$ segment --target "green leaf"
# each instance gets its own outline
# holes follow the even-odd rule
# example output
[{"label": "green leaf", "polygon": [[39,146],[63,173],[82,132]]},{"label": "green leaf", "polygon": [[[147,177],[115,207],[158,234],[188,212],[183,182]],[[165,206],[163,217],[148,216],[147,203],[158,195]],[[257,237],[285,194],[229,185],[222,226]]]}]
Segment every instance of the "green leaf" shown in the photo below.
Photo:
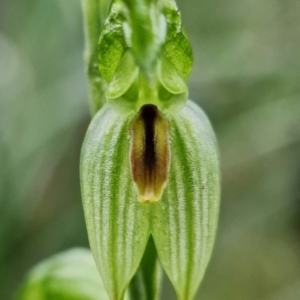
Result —
[{"label": "green leaf", "polygon": [[94,255],[96,263],[111,300],[123,299],[125,291],[131,279],[135,273],[141,261],[150,233],[150,206],[146,206],[139,203],[137,193],[130,175],[129,154],[129,126],[130,116],[118,114],[106,104],[93,119],[86,135],[82,150],[81,163],[81,186],[85,216],[91,249]]},{"label": "green leaf", "polygon": [[186,107],[177,114],[169,115],[171,142],[171,163],[169,179],[166,185],[164,193],[160,201],[153,205],[151,229],[160,260],[176,291],[179,300],[188,300],[193,298],[202,279],[211,254],[217,227],[220,193],[220,181],[219,162],[217,146],[214,134],[208,119],[199,107],[189,101]]},{"label": "green leaf", "polygon": [[89,250],[79,248],[70,250],[54,256],[38,264],[28,275],[17,297],[18,300],[108,300],[108,297],[98,272],[91,253]]}]

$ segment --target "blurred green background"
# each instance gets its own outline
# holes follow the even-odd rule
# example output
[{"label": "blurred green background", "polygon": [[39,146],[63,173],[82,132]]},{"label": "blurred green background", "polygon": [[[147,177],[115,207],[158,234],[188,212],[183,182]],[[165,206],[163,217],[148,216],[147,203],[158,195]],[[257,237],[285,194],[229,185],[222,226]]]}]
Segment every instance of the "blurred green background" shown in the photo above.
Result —
[{"label": "blurred green background", "polygon": [[[219,230],[214,254],[197,298],[203,300],[300,300],[300,4],[299,0],[230,0],[226,1],[180,0],[179,4],[186,30],[193,45],[195,57],[194,69],[189,82],[190,98],[198,102],[209,115],[218,136],[222,163],[223,188]],[[11,300],[25,273],[40,260],[69,247],[88,245],[81,204],[78,169],[81,144],[90,119],[83,62],[83,36],[80,0],[1,0],[0,5],[0,299]],[[163,299],[175,299],[169,283],[165,282]]]}]

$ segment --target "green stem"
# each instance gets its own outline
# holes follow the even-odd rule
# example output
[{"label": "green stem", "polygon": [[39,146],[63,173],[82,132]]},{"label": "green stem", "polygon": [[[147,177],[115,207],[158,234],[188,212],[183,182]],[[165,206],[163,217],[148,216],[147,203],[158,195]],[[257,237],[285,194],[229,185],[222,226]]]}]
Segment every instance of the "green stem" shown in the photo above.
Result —
[{"label": "green stem", "polygon": [[165,35],[165,28],[161,27],[161,17],[163,2],[162,0],[122,0],[128,8],[128,21],[132,31],[131,35],[132,51],[134,53],[135,59],[141,69],[148,77],[153,75],[155,63],[161,46],[162,40]]},{"label": "green stem", "polygon": [[145,252],[140,265],[137,272],[131,281],[128,290],[129,300],[155,300],[159,299],[162,275],[162,270],[158,260],[156,249],[154,243],[152,236],[150,236]]},{"label": "green stem", "polygon": [[101,28],[108,14],[109,9],[111,1],[109,0],[82,0],[83,10],[83,14],[85,37],[85,65],[89,83],[91,112],[93,116],[103,105],[105,101],[104,94],[104,83],[100,75],[98,68],[98,41],[100,36]]}]

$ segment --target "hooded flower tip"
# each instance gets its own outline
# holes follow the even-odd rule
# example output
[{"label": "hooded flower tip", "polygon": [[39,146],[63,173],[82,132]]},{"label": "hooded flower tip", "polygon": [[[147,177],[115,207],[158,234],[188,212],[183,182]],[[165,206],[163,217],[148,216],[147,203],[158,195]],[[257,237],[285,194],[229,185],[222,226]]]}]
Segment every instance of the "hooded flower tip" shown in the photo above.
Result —
[{"label": "hooded flower tip", "polygon": [[159,201],[162,195],[168,177],[170,166],[169,128],[169,124],[165,117],[160,112],[156,106],[151,104],[144,105],[133,119],[130,126],[130,139],[131,143],[130,152],[130,162],[132,178],[137,188],[139,196],[138,198],[141,203],[151,203]]}]

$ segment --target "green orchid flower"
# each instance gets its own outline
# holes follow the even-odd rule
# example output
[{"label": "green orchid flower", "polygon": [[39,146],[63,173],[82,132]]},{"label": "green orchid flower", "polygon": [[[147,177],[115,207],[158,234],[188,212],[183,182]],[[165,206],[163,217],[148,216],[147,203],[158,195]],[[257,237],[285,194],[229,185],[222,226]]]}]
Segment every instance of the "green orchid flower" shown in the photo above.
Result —
[{"label": "green orchid flower", "polygon": [[[188,99],[188,89],[185,83],[192,69],[192,51],[181,23],[181,17],[173,0],[119,0],[113,2],[108,16],[102,27],[97,47],[88,39],[87,49],[96,49],[98,60],[98,73],[90,81],[91,87],[100,85],[103,93],[93,98],[94,116],[87,132],[82,149],[80,170],[82,194],[86,224],[92,253],[106,289],[111,300],[123,299],[126,291],[138,270],[144,267],[145,253],[149,253],[149,238],[159,258],[160,263],[170,279],[180,300],[193,299],[206,270],[211,255],[217,227],[220,193],[220,176],[218,150],[215,135],[207,117],[197,105]],[[94,64],[95,55],[88,55],[88,65]],[[100,16],[87,13],[86,21]],[[158,278],[157,268],[153,268],[153,277]],[[152,296],[144,299],[157,299],[158,292]],[[157,262],[155,256],[149,264]],[[86,27],[89,33],[89,22]]]},{"label": "green orchid flower", "polygon": [[75,249],[54,256],[40,263],[30,271],[15,299],[26,300],[106,300],[158,300],[163,268],[173,285],[179,300],[193,300],[204,274],[212,252],[217,226],[220,196],[220,174],[217,142],[208,118],[196,104],[188,99],[188,89],[186,83],[192,68],[192,50],[182,26],[179,12],[174,0],[116,0],[112,2],[104,0],[83,0],[84,7],[86,42],[86,67],[90,86],[92,119],[82,149],[80,169],[82,194],[85,218],[91,250]]}]

